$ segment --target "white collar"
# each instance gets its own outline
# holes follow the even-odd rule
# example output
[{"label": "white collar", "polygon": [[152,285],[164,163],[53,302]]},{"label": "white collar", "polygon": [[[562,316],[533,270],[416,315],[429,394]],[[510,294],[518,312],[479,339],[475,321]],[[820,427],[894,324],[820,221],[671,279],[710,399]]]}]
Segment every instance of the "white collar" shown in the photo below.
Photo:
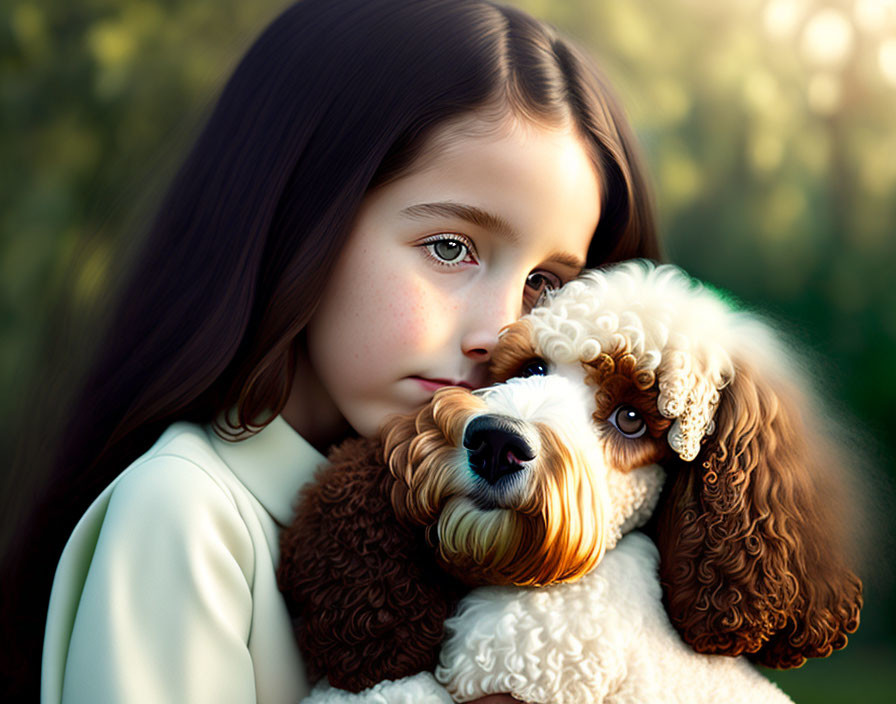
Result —
[{"label": "white collar", "polygon": [[213,424],[207,424],[205,428],[214,449],[235,475],[280,525],[285,526],[291,522],[297,495],[301,487],[312,479],[317,469],[326,462],[326,458],[292,428],[279,414],[256,434],[239,436],[237,440],[224,440],[216,433]]}]

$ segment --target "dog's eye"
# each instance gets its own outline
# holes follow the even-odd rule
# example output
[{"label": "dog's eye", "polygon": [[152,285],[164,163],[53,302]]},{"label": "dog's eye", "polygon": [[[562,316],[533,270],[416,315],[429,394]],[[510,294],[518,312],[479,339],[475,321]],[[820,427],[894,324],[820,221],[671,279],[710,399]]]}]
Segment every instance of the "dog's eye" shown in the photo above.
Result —
[{"label": "dog's eye", "polygon": [[612,425],[627,438],[636,438],[642,436],[646,430],[646,424],[640,412],[631,405],[624,404],[617,407],[611,414],[609,419]]},{"label": "dog's eye", "polygon": [[544,376],[548,374],[548,365],[543,359],[534,359],[529,361],[522,367],[520,369],[517,376],[521,377]]}]

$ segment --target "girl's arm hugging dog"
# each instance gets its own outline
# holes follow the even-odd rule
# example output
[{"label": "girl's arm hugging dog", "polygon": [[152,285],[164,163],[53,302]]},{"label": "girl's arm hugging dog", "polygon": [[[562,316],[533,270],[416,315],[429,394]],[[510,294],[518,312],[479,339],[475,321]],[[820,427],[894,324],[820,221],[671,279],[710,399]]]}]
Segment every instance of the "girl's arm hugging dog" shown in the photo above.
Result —
[{"label": "girl's arm hugging dog", "polygon": [[[643,701],[647,699],[758,701],[787,699],[746,661],[785,669],[842,648],[859,623],[862,585],[850,566],[847,463],[796,355],[769,325],[729,304],[675,268],[636,261],[583,274],[504,332],[493,357],[494,386],[476,391],[447,387],[419,412],[388,424],[380,441],[355,440],[339,448],[317,482],[302,493],[295,524],[283,533],[279,582],[289,600],[311,676],[351,692],[432,669],[456,701],[507,691],[528,702]],[[645,524],[655,543],[639,535],[622,537]]]}]

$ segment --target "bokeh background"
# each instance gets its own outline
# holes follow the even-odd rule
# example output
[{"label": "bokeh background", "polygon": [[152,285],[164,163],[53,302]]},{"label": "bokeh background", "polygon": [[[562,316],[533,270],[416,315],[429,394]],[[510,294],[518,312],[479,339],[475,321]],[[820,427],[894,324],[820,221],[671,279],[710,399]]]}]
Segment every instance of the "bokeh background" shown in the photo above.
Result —
[{"label": "bokeh background", "polygon": [[[820,362],[828,395],[851,422],[872,472],[875,533],[862,626],[845,651],[790,672],[768,674],[799,702],[896,702],[896,608],[891,567],[894,527],[891,481],[896,474],[896,403],[896,0],[510,0],[583,42],[595,55],[615,85],[645,146],[669,259],[784,324]],[[101,306],[129,244],[153,211],[163,188],[198,131],[228,73],[259,30],[284,6],[283,0],[1,0],[0,7],[0,347],[0,450],[7,458],[16,448],[15,419],[29,416],[29,402],[40,382],[60,383],[53,371],[68,354],[77,369],[77,349],[60,349],[60,329]]]}]

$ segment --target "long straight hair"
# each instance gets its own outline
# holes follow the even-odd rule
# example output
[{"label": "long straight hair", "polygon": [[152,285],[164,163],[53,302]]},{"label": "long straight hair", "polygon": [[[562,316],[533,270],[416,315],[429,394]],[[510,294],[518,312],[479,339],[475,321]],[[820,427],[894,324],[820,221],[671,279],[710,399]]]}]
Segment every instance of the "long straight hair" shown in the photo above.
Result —
[{"label": "long straight hair", "polygon": [[315,308],[364,195],[371,188],[400,176],[422,153],[427,137],[440,125],[465,113],[498,106],[522,118],[555,123],[571,121],[593,154],[602,186],[602,214],[587,256],[591,266],[634,256],[660,258],[651,202],[632,134],[603,77],[581,50],[523,12],[480,0],[301,0],[284,11],[255,41],[229,79],[208,121],[165,196],[124,285],[67,416],[43,490],[3,561],[4,667],[11,668],[6,682],[26,673],[18,693],[36,697],[43,627],[54,568],[69,533],[95,497],[175,420],[212,421],[222,410],[236,407],[237,429],[258,430],[251,424],[264,410],[278,414],[288,398],[298,337]]}]

